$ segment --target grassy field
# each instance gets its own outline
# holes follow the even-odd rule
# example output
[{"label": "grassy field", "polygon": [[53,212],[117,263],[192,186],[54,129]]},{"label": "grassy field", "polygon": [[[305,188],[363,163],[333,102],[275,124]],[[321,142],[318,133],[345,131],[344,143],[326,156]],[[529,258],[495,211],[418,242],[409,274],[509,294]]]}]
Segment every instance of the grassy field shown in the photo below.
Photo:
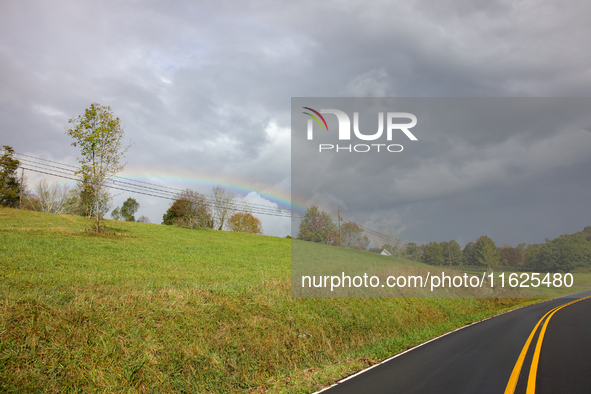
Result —
[{"label": "grassy field", "polygon": [[312,392],[335,380],[445,332],[533,300],[499,299],[292,299],[290,295],[290,239],[208,230],[191,230],[161,225],[105,221],[109,235],[93,235],[87,231],[93,224],[81,217],[55,215],[0,208],[0,393],[50,392],[161,393],[178,392],[270,393],[274,392],[301,393]]}]

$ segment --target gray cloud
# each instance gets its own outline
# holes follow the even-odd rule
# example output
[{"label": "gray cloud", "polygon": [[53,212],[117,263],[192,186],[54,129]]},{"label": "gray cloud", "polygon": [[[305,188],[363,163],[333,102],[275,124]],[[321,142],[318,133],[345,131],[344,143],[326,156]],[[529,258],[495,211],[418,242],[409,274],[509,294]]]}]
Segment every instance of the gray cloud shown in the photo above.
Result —
[{"label": "gray cloud", "polygon": [[[294,100],[292,126],[292,193],[308,202],[317,204],[335,214],[337,209],[350,218],[372,228],[405,230],[406,238],[419,240],[460,238],[467,241],[485,233],[502,243],[535,242],[532,228],[552,231],[555,237],[569,231],[567,227],[582,228],[588,217],[575,214],[586,210],[585,190],[589,188],[590,175],[583,170],[591,165],[590,99],[586,98],[456,98],[389,99],[377,100],[344,98],[303,98]],[[362,122],[388,107],[393,111],[403,109],[416,115],[420,122],[412,129],[419,141],[410,141],[401,132],[390,141],[383,136],[377,141],[337,140],[338,126],[335,115],[326,114],[329,132],[315,129],[313,141],[306,140],[307,115],[299,115],[299,108],[307,105],[317,109],[338,108],[348,113],[351,119],[354,110],[359,111],[360,129],[374,132],[375,127]],[[375,152],[361,153],[349,152],[351,145],[400,143],[405,147],[401,153]],[[560,217],[546,213],[568,199],[570,214]],[[319,143],[339,146],[342,150],[337,154],[336,148],[319,153]],[[511,229],[505,229],[507,219],[512,225]],[[545,221],[551,216],[555,217],[551,222]],[[574,189],[580,192],[573,196]]]},{"label": "gray cloud", "polygon": [[[103,1],[79,2],[68,0],[47,3],[24,0],[3,2],[0,6],[0,142],[12,146],[18,151],[73,164],[77,152],[63,132],[69,118],[80,115],[91,102],[109,105],[125,125],[126,135],[135,143],[127,157],[129,169],[149,175],[161,171],[207,174],[221,180],[229,177],[247,182],[255,189],[290,191],[290,97],[373,96],[415,97],[508,96],[587,96],[591,85],[588,69],[591,55],[585,49],[590,27],[586,20],[591,6],[582,0],[566,5],[557,1],[541,3],[501,1],[385,2],[339,1],[319,2],[277,2]],[[543,178],[544,172],[574,169],[588,163],[586,133],[570,131],[563,136],[551,130],[521,130],[517,137],[507,130],[483,130],[461,123],[462,134],[445,130],[423,143],[421,154],[411,155],[399,168],[417,175],[411,177],[387,166],[368,161],[357,168],[369,183],[392,179],[390,194],[404,202],[421,201],[435,206],[463,191],[470,193],[497,187],[511,187]],[[411,210],[382,214],[403,226],[426,222],[423,214]],[[168,202],[144,199],[148,216],[156,222],[168,206]],[[284,225],[272,224],[268,233],[284,235]],[[350,192],[363,201],[362,188]],[[446,231],[443,227],[428,237],[437,237]],[[537,239],[549,236],[540,227]],[[427,234],[420,226],[415,232]]]}]

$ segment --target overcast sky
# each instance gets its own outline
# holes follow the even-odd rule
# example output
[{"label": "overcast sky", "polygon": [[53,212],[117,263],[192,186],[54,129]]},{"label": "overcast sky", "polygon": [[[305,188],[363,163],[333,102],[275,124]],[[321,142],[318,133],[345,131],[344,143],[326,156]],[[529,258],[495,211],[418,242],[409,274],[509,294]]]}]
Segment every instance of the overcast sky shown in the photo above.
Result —
[{"label": "overcast sky", "polygon": [[[83,113],[92,102],[110,106],[125,126],[126,136],[134,142],[126,157],[128,163],[123,175],[179,188],[188,187],[206,193],[217,182],[245,196],[253,203],[284,206],[281,199],[290,193],[290,97],[574,97],[588,97],[591,90],[591,54],[589,50],[591,3],[548,1],[297,1],[51,1],[4,0],[0,4],[0,145],[10,145],[18,152],[74,165],[77,151],[63,131],[68,119]],[[536,157],[557,139],[557,133],[512,139],[511,135],[485,136],[475,129],[457,155],[437,155],[416,169],[416,189],[407,195],[406,205],[361,224],[401,230],[402,239],[418,242],[457,240],[463,244],[487,233],[498,244],[536,243],[591,225],[591,212],[588,208],[591,183],[591,133],[574,134],[551,161]],[[508,154],[508,146],[514,155],[530,154],[507,169],[520,172],[520,193],[495,195],[499,173],[486,168],[490,156]],[[116,206],[131,195],[141,203],[140,213],[158,224],[171,201],[124,193],[114,197]],[[289,220],[259,214],[266,234],[284,236],[290,232]],[[501,212],[519,225],[508,228],[499,224]],[[474,176],[458,183],[458,175],[472,170]],[[30,173],[29,184],[39,179]],[[536,166],[544,162],[544,172]]]}]

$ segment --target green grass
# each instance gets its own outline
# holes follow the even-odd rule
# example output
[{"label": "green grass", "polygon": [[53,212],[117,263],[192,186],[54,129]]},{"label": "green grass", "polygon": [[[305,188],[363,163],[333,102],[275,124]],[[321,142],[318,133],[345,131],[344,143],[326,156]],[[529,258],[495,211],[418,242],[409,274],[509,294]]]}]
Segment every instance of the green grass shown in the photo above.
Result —
[{"label": "green grass", "polygon": [[89,232],[92,222],[80,217],[54,215],[0,208],[0,392],[13,393],[41,392],[58,393],[66,392],[145,393],[194,392],[253,393],[280,392],[299,393],[312,392],[333,381],[447,331],[533,300],[501,299],[292,299],[290,295],[290,239],[208,230],[190,230],[167,226],[105,221],[109,235],[94,235]]}]

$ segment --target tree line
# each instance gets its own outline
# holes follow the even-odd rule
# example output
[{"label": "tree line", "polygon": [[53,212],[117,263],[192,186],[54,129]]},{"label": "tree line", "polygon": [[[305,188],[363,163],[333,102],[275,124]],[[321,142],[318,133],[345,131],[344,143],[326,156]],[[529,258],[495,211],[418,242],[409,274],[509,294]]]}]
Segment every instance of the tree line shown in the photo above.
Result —
[{"label": "tree line", "polygon": [[[564,235],[552,240],[547,240],[541,244],[528,244],[522,243],[515,247],[505,244],[497,247],[492,239],[484,234],[462,248],[455,240],[444,242],[431,242],[420,245],[412,242],[402,243],[394,231],[382,237],[373,237],[373,244],[380,249],[385,249],[392,256],[418,261],[434,266],[477,267],[492,269],[503,267],[511,267],[517,270],[526,270],[544,272],[591,272],[591,226],[587,226],[579,233]],[[371,242],[364,229],[355,223],[349,222],[339,225],[330,214],[314,205],[307,209],[300,224],[297,238],[302,240],[362,250],[368,250]]]},{"label": "tree line", "polygon": [[[98,232],[102,231],[100,222],[112,208],[112,197],[108,190],[108,184],[125,165],[122,161],[131,144],[124,145],[123,140],[124,134],[120,119],[114,116],[110,107],[92,103],[81,116],[69,120],[65,133],[74,139],[73,146],[80,148],[79,167],[75,173],[78,179],[75,186],[39,181],[32,191],[28,189],[23,176],[19,177],[17,171],[20,165],[19,159],[14,158],[14,148],[5,145],[0,155],[0,206],[4,206],[51,213],[79,215],[94,219],[94,231]],[[163,218],[163,224],[192,228],[211,228],[262,234],[262,222],[251,214],[248,204],[238,204],[235,200],[235,196],[217,185],[212,192],[211,201],[207,201],[205,196],[188,189],[178,194]],[[122,205],[111,211],[111,217],[116,220],[136,221],[135,215],[141,205],[131,196]],[[149,219],[142,215],[137,221],[149,223]]]},{"label": "tree line", "polygon": [[260,220],[252,215],[250,204],[237,202],[236,196],[217,185],[212,190],[210,198],[195,191],[188,189],[178,194],[175,200],[164,215],[162,225],[174,225],[191,229],[206,228],[244,232],[254,234],[262,234],[262,225]]},{"label": "tree line", "polygon": [[[66,183],[55,182],[51,183],[43,179],[36,183],[33,188],[29,188],[25,179],[18,175],[19,160],[14,158],[14,149],[9,146],[4,146],[0,161],[0,206],[50,213],[78,215],[90,218],[96,217],[97,209],[99,220],[105,219],[109,213],[112,219],[134,222],[151,223],[144,214],[136,219],[135,215],[140,207],[140,203],[132,197],[127,198],[120,207],[111,210],[113,197],[107,188],[103,187],[98,196],[98,202],[91,191],[92,187],[84,179],[80,180],[73,186]],[[162,224],[191,228],[208,228],[262,234],[262,225],[260,220],[252,215],[249,204],[237,202],[236,196],[219,186],[213,188],[211,198],[187,188],[179,193],[163,216]]]}]

